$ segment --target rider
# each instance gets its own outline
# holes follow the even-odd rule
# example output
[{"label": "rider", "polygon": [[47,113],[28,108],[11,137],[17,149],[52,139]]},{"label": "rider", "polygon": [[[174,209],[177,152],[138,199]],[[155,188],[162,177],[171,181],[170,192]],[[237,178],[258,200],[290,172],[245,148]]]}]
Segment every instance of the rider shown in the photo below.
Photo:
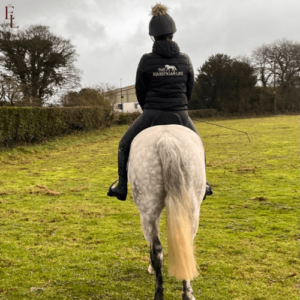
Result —
[{"label": "rider", "polygon": [[[118,158],[118,169],[119,181],[116,187],[110,187],[107,196],[116,197],[120,200],[125,201],[127,194],[127,164],[131,142],[138,133],[151,126],[153,119],[158,115],[165,112],[174,112],[180,116],[183,125],[198,133],[191,119],[189,118],[187,105],[192,93],[194,81],[194,74],[192,65],[189,57],[185,54],[180,52],[179,46],[173,40],[173,34],[177,31],[174,20],[167,12],[167,7],[161,4],[156,4],[152,9],[152,18],[149,24],[149,35],[154,38],[152,53],[144,54],[139,63],[136,76],[136,95],[143,112],[134,122],[129,128],[119,143]],[[212,190],[207,182],[206,191],[206,195],[212,195]]]}]

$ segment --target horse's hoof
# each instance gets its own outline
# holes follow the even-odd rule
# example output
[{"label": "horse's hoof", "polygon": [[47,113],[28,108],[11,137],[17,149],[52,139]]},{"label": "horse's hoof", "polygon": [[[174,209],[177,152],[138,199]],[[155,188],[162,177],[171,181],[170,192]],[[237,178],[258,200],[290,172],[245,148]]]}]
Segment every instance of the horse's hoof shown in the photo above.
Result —
[{"label": "horse's hoof", "polygon": [[194,296],[192,295],[188,295],[185,293],[183,294],[182,292],[182,300],[196,300]]},{"label": "horse's hoof", "polygon": [[154,300],[164,300],[164,298],[163,294],[155,294]]},{"label": "horse's hoof", "polygon": [[155,273],[154,270],[150,264],[148,268],[148,273],[152,275],[156,274]]}]

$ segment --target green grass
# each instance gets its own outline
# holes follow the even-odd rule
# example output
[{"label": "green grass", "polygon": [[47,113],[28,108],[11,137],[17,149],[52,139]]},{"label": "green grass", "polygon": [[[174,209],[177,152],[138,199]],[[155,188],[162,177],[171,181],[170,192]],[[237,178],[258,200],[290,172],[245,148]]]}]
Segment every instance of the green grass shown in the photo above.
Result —
[{"label": "green grass", "polygon": [[[154,278],[147,273],[149,250],[141,230],[138,212],[130,196],[129,201],[123,202],[106,196],[107,188],[117,177],[117,144],[128,126],[121,126],[55,139],[42,145],[15,148],[0,153],[0,299],[154,299]],[[201,208],[200,225],[195,242],[195,250],[200,276],[192,282],[196,299],[214,300],[235,299],[268,300],[299,299],[299,148],[299,116],[277,116],[277,117],[207,121],[248,132],[251,142],[241,133],[199,122],[195,123],[204,143],[207,157],[207,177],[214,190],[214,195],[206,199]],[[165,225],[165,217],[162,218],[161,227],[165,258],[164,279],[165,299],[180,299],[181,283],[169,277],[167,273],[167,255]]]}]

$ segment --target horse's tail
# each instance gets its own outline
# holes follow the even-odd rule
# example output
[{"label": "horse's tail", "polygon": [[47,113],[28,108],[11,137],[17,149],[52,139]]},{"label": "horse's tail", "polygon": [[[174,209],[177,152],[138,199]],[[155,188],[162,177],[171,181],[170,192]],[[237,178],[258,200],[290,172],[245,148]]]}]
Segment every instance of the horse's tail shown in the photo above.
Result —
[{"label": "horse's tail", "polygon": [[194,255],[192,229],[190,217],[192,217],[192,207],[190,198],[185,185],[185,176],[188,170],[186,170],[181,157],[181,153],[178,142],[173,136],[167,133],[164,133],[157,145],[162,164],[164,188],[166,192],[166,196],[165,200],[167,211],[167,231],[168,249],[169,271],[169,275],[182,280],[190,280],[198,275]]}]

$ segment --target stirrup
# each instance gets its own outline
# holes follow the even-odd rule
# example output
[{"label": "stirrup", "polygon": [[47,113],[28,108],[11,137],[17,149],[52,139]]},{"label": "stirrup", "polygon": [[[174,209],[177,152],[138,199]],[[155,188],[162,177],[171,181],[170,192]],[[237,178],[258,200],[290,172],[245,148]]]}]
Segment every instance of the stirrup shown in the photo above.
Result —
[{"label": "stirrup", "polygon": [[206,190],[203,198],[203,202],[206,198],[206,196],[209,196],[213,194],[212,188],[211,187],[209,183],[207,181],[206,183]]},{"label": "stirrup", "polygon": [[118,200],[125,201],[127,196],[127,192],[124,196],[124,194],[122,195],[115,193],[112,187],[117,181],[118,181],[120,180],[118,179],[112,183],[107,193],[107,196],[114,197],[116,197]]},{"label": "stirrup", "polygon": [[[112,191],[112,186],[118,181],[120,180],[118,178],[117,180],[113,182],[109,188],[109,189],[108,193]],[[109,195],[108,194],[108,196],[109,196]]]},{"label": "stirrup", "polygon": [[213,191],[209,183],[207,181],[206,184],[206,195],[209,196],[213,194]]}]

